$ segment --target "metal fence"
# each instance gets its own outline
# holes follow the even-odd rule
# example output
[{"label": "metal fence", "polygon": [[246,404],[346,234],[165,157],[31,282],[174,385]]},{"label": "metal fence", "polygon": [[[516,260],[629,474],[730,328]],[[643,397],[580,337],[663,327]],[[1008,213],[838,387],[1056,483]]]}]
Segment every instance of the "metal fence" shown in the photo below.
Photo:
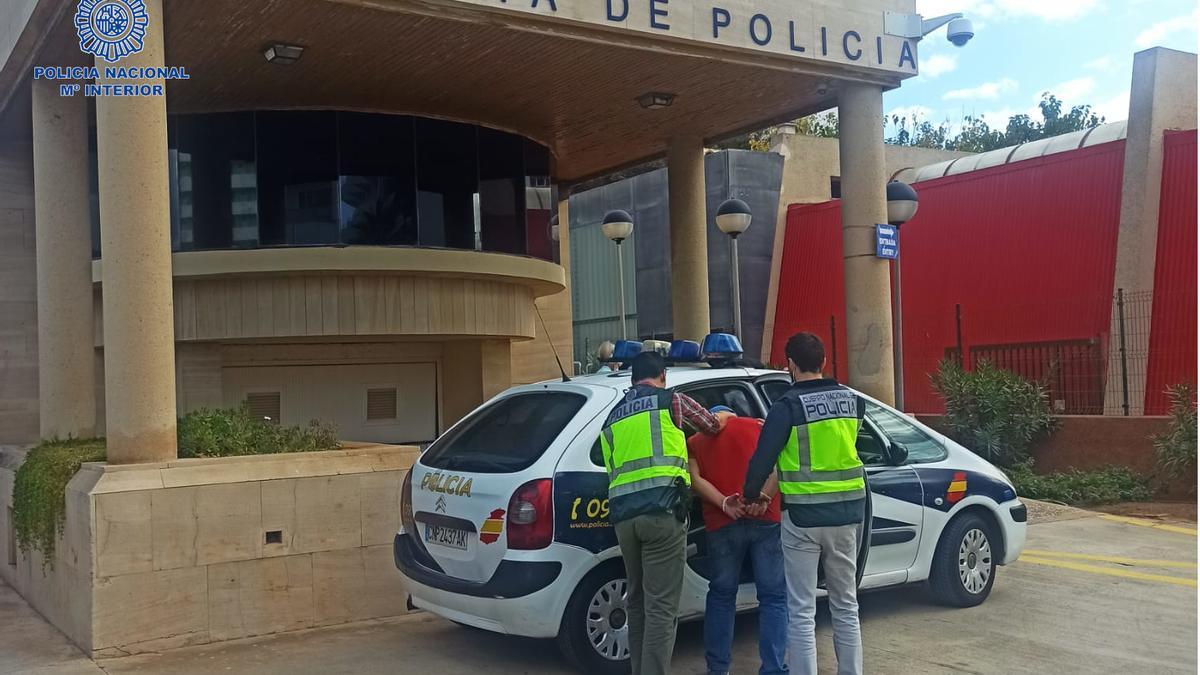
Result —
[{"label": "metal fence", "polygon": [[[942,411],[942,402],[932,389],[931,378],[941,361],[949,358],[970,371],[986,360],[1000,368],[1046,385],[1054,413],[1073,415],[1124,415],[1165,414],[1167,405],[1165,388],[1172,384],[1196,382],[1194,320],[1188,336],[1175,335],[1187,331],[1188,321],[1179,321],[1179,313],[1186,311],[1185,303],[1194,301],[1194,296],[1170,290],[1159,291],[1157,311],[1153,292],[1127,293],[1120,289],[1111,299],[1097,298],[1094,303],[1078,302],[1062,308],[1063,313],[1075,311],[1092,317],[1094,327],[1104,324],[1106,312],[1110,329],[1079,335],[1077,318],[1058,325],[1050,320],[1043,330],[1044,340],[997,340],[990,336],[1002,333],[1005,314],[1015,323],[1029,306],[1008,307],[1003,313],[989,307],[984,316],[964,304],[942,309],[937,316],[905,316],[905,405],[912,412],[934,413]],[[831,316],[831,336],[836,336],[837,327]],[[1190,345],[1192,359],[1181,345]],[[1152,337],[1152,315],[1157,333]]]}]

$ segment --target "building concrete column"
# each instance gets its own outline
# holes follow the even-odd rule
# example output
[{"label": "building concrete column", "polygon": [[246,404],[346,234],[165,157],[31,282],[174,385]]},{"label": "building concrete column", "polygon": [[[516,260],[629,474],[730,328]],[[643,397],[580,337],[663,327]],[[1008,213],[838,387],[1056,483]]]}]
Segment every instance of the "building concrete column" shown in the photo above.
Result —
[{"label": "building concrete column", "polygon": [[60,96],[56,81],[34,80],[32,84],[33,149],[37,296],[38,368],[40,437],[45,438],[85,438],[94,435],[96,417],[90,211],[89,207],[87,99],[80,96]]},{"label": "building concrete column", "polygon": [[1113,289],[1114,298],[1119,288],[1123,291],[1126,303],[1126,362],[1123,369],[1118,346],[1119,316],[1114,301],[1112,315],[1104,413],[1118,415],[1125,413],[1123,371],[1129,387],[1129,415],[1143,415],[1149,345],[1149,330],[1155,274],[1163,161],[1164,132],[1169,129],[1195,128],[1197,111],[1197,56],[1193,54],[1162,48],[1151,48],[1134,55],[1122,183],[1121,206]]},{"label": "building concrete column", "polygon": [[884,156],[882,90],[878,85],[845,82],[839,100],[839,142],[841,166],[841,205],[843,233],[846,309],[846,333],[848,353],[848,385],[889,404],[894,403],[892,328],[889,263],[875,256],[875,224],[886,223],[887,210],[885,190],[887,179]]},{"label": "building concrete column", "polygon": [[674,339],[701,340],[710,331],[708,271],[707,218],[704,173],[704,150],[702,138],[677,138],[670,141],[667,152],[670,234],[672,321]]},{"label": "building concrete column", "polygon": [[[165,98],[161,96],[139,97],[96,97],[96,116],[103,275],[102,279],[107,460],[116,464],[165,461],[176,458],[176,403],[167,136]],[[164,66],[162,0],[145,0],[149,18],[143,51],[122,60],[120,66]],[[160,79],[143,81],[147,84],[165,84]]]}]

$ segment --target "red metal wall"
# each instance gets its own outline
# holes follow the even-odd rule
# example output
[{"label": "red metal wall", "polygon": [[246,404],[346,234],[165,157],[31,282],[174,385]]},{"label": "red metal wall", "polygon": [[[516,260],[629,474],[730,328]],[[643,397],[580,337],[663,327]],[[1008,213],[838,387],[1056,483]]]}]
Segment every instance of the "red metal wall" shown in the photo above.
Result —
[{"label": "red metal wall", "polygon": [[[956,344],[955,305],[961,305],[964,346],[969,351],[971,346],[1095,340],[1103,354],[1109,325],[1120,203],[1124,140],[1078,150],[919,183],[921,204],[917,216],[901,231],[906,409],[915,412],[940,412],[941,404],[929,383],[929,374]],[[782,363],[782,343],[801,326],[827,336],[830,313],[840,328],[845,322],[841,264],[840,208],[835,203],[790,207],[771,360]],[[837,349],[844,360],[844,342]]]},{"label": "red metal wall", "polygon": [[1164,139],[1164,154],[1155,271],[1155,280],[1147,370],[1145,414],[1165,414],[1170,407],[1165,389],[1172,384],[1197,382],[1197,146],[1197,131],[1168,132]]},{"label": "red metal wall", "polygon": [[[819,204],[793,204],[789,206],[774,330],[770,363],[781,366],[786,364],[784,349],[788,337],[804,330],[819,335],[826,343],[827,359],[826,374],[845,381],[846,365],[846,345],[844,331],[845,306],[842,234],[840,218],[840,201],[832,201]],[[831,339],[836,334],[836,355]]]}]

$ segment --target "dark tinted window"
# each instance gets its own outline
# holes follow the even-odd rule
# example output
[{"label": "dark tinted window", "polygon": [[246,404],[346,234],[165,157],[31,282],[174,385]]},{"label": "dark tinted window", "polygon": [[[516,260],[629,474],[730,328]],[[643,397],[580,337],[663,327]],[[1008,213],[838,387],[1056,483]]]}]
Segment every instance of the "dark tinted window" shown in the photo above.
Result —
[{"label": "dark tinted window", "polygon": [[478,170],[476,161],[477,143],[475,127],[441,120],[416,119],[416,161],[418,180],[419,243],[424,246],[440,246],[464,249],[476,249],[476,213]]},{"label": "dark tinted window", "polygon": [[483,250],[513,253],[524,253],[526,249],[525,204],[525,183],[523,153],[523,138],[481,127],[478,132],[479,179],[478,190],[480,224]]},{"label": "dark tinted window", "polygon": [[173,182],[177,187],[172,197],[173,238],[179,250],[255,247],[259,242],[258,201],[254,113],[226,113],[208,115],[181,115],[174,119],[173,142],[169,144],[173,163]]},{"label": "dark tinted window", "polygon": [[772,379],[758,382],[758,386],[762,395],[769,405],[776,401],[790,388],[791,384],[789,381],[780,379]]},{"label": "dark tinted window", "polygon": [[558,392],[545,392],[513,395],[500,400],[474,414],[432,445],[421,459],[422,463],[433,468],[485,473],[510,473],[528,468],[540,457],[587,400],[582,395]]},{"label": "dark tinted window", "polygon": [[898,443],[904,446],[908,453],[907,463],[925,463],[941,461],[947,457],[945,448],[903,416],[869,401],[866,404],[866,414],[870,419],[892,443]]},{"label": "dark tinted window", "polygon": [[257,113],[257,127],[259,154],[258,164],[260,237],[263,244],[309,245],[338,243],[339,237],[337,192],[338,188],[336,114],[331,112],[291,111],[281,112],[272,111]]},{"label": "dark tinted window", "polygon": [[418,244],[417,231],[416,185],[414,161],[413,118],[356,113],[338,113],[339,181],[340,194],[339,215],[342,243],[358,245],[414,245]]},{"label": "dark tinted window", "polygon": [[[343,244],[357,245],[446,247],[529,255],[556,261],[557,245],[550,236],[550,218],[556,206],[547,148],[520,136],[477,126],[408,116],[335,111],[262,111],[202,114],[172,114],[167,119],[172,250],[193,250]],[[99,256],[99,210],[95,126],[88,128],[93,255]]]}]

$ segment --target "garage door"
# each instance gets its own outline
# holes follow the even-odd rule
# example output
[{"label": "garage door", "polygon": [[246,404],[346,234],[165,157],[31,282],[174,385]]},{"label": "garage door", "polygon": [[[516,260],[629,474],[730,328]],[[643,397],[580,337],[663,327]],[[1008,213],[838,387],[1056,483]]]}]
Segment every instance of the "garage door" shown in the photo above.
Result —
[{"label": "garage door", "polygon": [[314,419],[335,424],[340,440],[393,443],[414,443],[430,441],[437,435],[437,368],[435,363],[235,367],[223,368],[223,395],[226,405],[233,406],[248,402],[255,414],[271,418],[285,425],[304,425]]}]

